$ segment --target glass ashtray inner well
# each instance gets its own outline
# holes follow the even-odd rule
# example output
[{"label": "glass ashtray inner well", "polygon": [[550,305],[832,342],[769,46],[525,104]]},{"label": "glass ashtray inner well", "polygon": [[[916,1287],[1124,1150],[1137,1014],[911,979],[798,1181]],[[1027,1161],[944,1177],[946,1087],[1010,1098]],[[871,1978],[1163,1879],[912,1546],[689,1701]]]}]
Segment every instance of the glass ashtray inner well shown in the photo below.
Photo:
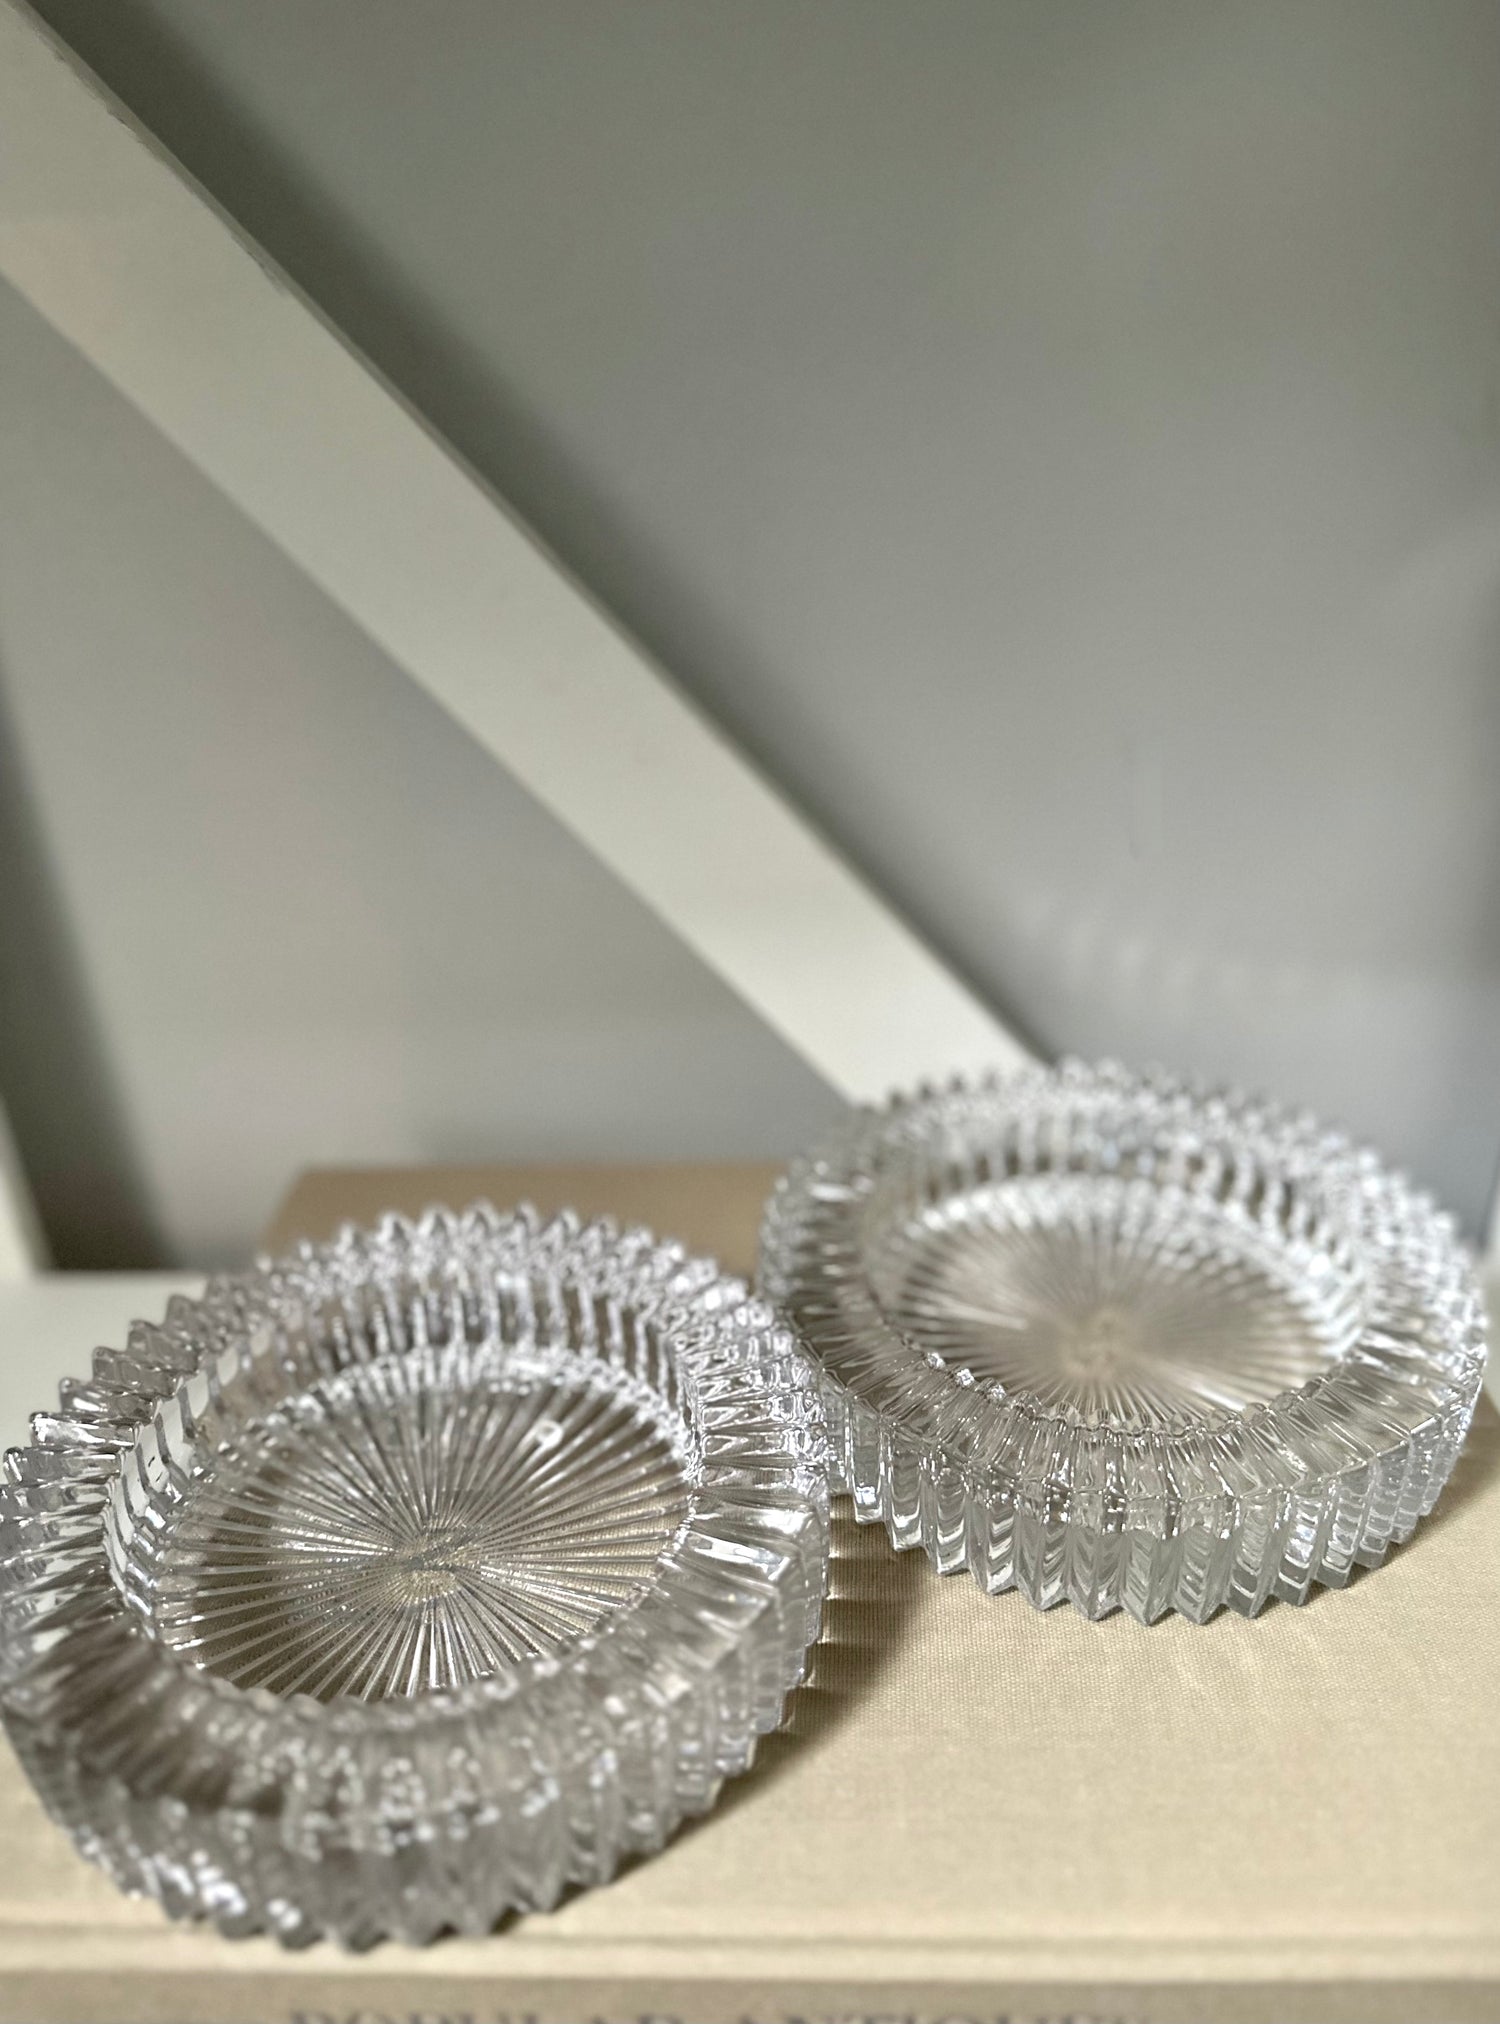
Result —
[{"label": "glass ashtray inner well", "polygon": [[[462,1340],[451,1347],[387,1354],[299,1383],[268,1405],[262,1371],[239,1372],[242,1354],[197,1416],[187,1400],[142,1434],[132,1481],[153,1483],[153,1522],[143,1525],[117,1493],[107,1523],[116,1576],[155,1637],[236,1686],[317,1697],[378,1699],[461,1685],[570,1645],[641,1595],[692,1510],[694,1451],[680,1406],[637,1378],[596,1359]],[[161,1467],[162,1429],[177,1467]]]},{"label": "glass ashtray inner well", "polygon": [[1358,1337],[1364,1306],[1361,1280],[1336,1238],[1292,1201],[1280,1217],[1256,1216],[1212,1197],[1106,1175],[1043,1173],[983,1184],[873,1215],[865,1229],[864,1261],[872,1291],[890,1328],[918,1352],[975,1382],[1030,1396],[1042,1409],[1081,1423],[1136,1431],[1243,1409],[1299,1387],[1346,1355]]}]

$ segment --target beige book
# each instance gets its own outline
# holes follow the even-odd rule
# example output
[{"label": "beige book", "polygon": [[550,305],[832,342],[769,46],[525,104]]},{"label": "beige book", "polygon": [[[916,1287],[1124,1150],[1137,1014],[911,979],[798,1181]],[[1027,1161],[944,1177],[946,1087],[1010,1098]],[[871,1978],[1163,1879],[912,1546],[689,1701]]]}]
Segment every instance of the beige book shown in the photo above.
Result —
[{"label": "beige book", "polygon": [[[1440,1509],[1383,1568],[1298,1610],[1274,1604],[1257,1620],[1089,1623],[1065,1608],[1043,1616],[1014,1594],[992,1600],[841,1517],[826,1641],[781,1733],[714,1811],[609,1885],[476,1940],[350,1955],[322,1945],[298,1955],[169,1925],[153,1907],[124,1900],[49,1826],[7,1755],[0,1763],[0,2024],[356,2024],[449,2018],[474,2024],[880,2020],[1130,2019],[1149,2024],[1342,2020],[1347,2024],[1458,2024],[1500,2017],[1500,1426],[1487,1406]],[[697,1167],[313,1173],[299,1182],[268,1235],[274,1245],[393,1207],[529,1199],[645,1221],[748,1270],[765,1167]]]}]

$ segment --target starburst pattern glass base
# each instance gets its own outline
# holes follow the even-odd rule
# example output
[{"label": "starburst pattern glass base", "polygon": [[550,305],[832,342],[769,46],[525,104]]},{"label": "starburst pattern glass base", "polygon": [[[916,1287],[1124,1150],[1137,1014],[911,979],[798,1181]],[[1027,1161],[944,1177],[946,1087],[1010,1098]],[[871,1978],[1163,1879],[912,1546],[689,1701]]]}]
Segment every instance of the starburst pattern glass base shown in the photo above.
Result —
[{"label": "starburst pattern glass base", "polygon": [[1148,1622],[1173,1608],[1200,1621],[1226,1604],[1251,1615],[1271,1597],[1302,1602],[1314,1584],[1340,1585],[1409,1534],[1445,1482],[1477,1398],[1485,1354],[1482,1300],[1448,1219],[1343,1137],[1239,1098],[1201,1095],[1169,1081],[1068,1064],[867,1111],[790,1170],[769,1205],[762,1237],[762,1280],[821,1364],[838,1480],[899,1547],[922,1545],[943,1571],[966,1566],[990,1593],[1018,1586],[1041,1607],[1067,1600],[1094,1617],[1122,1607]]},{"label": "starburst pattern glass base", "polygon": [[793,1340],[741,1285],[643,1234],[482,1210],[384,1224],[225,1281],[96,1359],[93,1383],[65,1386],[61,1412],[37,1417],[32,1447],[11,1453],[0,1501],[0,1703],[12,1741],[51,1811],[120,1883],[233,1933],[268,1929],[291,1944],[328,1932],[349,1943],[489,1929],[506,1909],[547,1907],[569,1885],[602,1880],[626,1853],[655,1849],[685,1814],[702,1810],[774,1725],[816,1632],[827,1564],[826,1449],[815,1383]]},{"label": "starburst pattern glass base", "polygon": [[593,1372],[517,1373],[501,1345],[464,1346],[426,1359],[391,1358],[314,1385],[271,1413],[234,1430],[211,1477],[167,1482],[133,1530],[124,1573],[156,1637],[232,1683],[331,1700],[347,1695],[368,1699],[460,1686],[575,1642],[645,1590],[692,1507],[692,1465],[680,1423],[636,1386]]},{"label": "starburst pattern glass base", "polygon": [[1175,1200],[1139,1183],[1071,1176],[976,1188],[894,1230],[870,1264],[872,1283],[894,1327],[916,1347],[937,1354],[943,1365],[1080,1421],[1142,1430],[1221,1408],[1235,1413],[1303,1384],[1335,1360],[1351,1338],[1349,1303],[1328,1303],[1317,1282],[1300,1280],[1296,1264],[1215,1204]]}]

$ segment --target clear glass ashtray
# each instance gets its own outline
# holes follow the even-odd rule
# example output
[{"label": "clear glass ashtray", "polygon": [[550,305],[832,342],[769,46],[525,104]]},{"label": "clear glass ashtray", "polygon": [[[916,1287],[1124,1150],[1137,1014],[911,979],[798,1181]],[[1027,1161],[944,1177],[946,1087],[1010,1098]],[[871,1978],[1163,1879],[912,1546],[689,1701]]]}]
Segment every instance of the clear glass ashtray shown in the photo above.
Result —
[{"label": "clear glass ashtray", "polygon": [[1486,1355],[1483,1300],[1451,1221],[1365,1150],[1314,1123],[1233,1094],[1206,1094],[1163,1077],[1073,1063],[929,1092],[860,1114],[789,1169],[766,1207],[759,1278],[821,1368],[836,1482],[900,1549],[922,1545],[942,1572],[967,1567],[987,1593],[1017,1588],[1041,1608],[1068,1601],[1092,1618],[1122,1608],[1149,1623],[1172,1609],[1201,1622],[1225,1605],[1251,1616],[1271,1597],[1300,1604],[1315,1584],[1339,1586],[1408,1536],[1445,1484],[1475,1407]]},{"label": "clear glass ashtray", "polygon": [[268,1930],[290,1945],[327,1933],[348,1944],[490,1930],[506,1910],[550,1907],[566,1887],[603,1881],[627,1854],[651,1850],[750,1761],[757,1737],[775,1727],[818,1627],[828,1559],[825,1433],[815,1382],[794,1340],[743,1284],[643,1232],[477,1209],[383,1222],[226,1279],[96,1357],[92,1381],[64,1385],[60,1411],[36,1416],[31,1446],[10,1453],[0,1497],[0,1706],[12,1744],[50,1811],[121,1885],[234,1934]]}]

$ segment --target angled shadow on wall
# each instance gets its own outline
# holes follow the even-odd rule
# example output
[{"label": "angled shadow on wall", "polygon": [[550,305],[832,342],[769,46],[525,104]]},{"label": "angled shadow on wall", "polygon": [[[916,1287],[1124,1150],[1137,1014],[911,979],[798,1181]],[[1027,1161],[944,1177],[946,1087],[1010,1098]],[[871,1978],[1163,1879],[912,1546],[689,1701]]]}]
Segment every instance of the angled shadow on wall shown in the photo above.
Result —
[{"label": "angled shadow on wall", "polygon": [[[795,768],[775,756],[735,698],[760,694],[773,672],[758,647],[661,548],[631,506],[599,481],[494,359],[465,335],[399,266],[368,226],[306,173],[163,10],[132,0],[102,9],[85,0],[41,0],[36,11],[361,353],[578,578],[587,592],[706,709],[707,714],[921,934],[938,957],[984,999],[997,1000],[935,928],[898,850],[880,860],[860,849],[816,787],[840,761],[815,719],[804,713],[790,748],[798,754]],[[995,1008],[1031,1052],[1048,1051],[1010,1003]],[[711,702],[695,684],[695,672],[713,667],[721,675]]]},{"label": "angled shadow on wall", "polygon": [[65,1269],[145,1269],[168,1261],[149,1212],[145,1189],[57,881],[7,703],[0,669],[0,1088],[55,1265]]}]

